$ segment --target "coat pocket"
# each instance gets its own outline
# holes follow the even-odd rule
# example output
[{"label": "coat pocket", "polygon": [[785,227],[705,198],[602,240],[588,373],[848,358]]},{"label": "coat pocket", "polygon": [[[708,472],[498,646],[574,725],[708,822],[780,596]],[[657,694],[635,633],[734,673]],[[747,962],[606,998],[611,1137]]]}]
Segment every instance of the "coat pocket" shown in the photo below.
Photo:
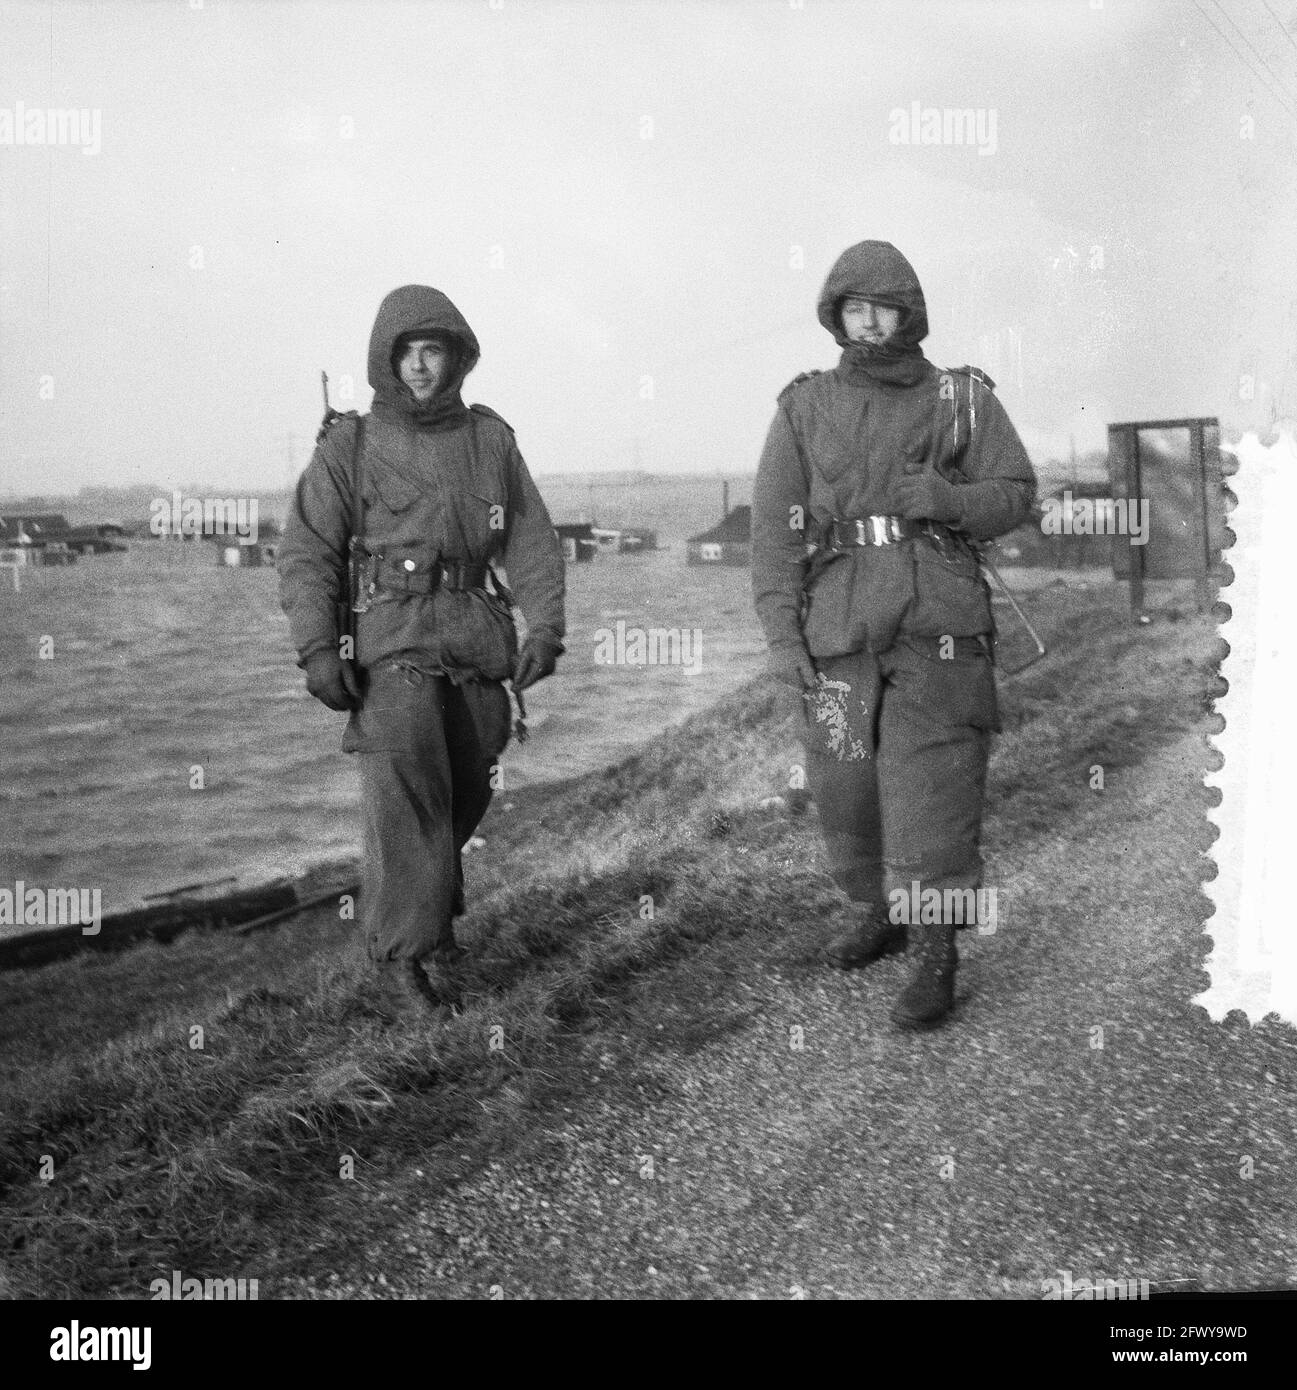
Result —
[{"label": "coat pocket", "polygon": [[439,634],[442,662],[449,668],[457,668],[483,680],[502,681],[512,677],[518,654],[517,632],[512,611],[500,596],[479,590],[438,594],[437,630]]},{"label": "coat pocket", "polygon": [[913,542],[914,573],[914,597],[902,625],[904,631],[931,636],[968,636],[991,632],[993,628],[989,591],[976,558],[961,547],[945,555],[924,540]]},{"label": "coat pocket", "polygon": [[424,495],[420,489],[389,471],[379,473],[376,469],[366,473],[363,483],[363,496],[367,508],[380,508],[390,514],[399,515],[407,511]]}]

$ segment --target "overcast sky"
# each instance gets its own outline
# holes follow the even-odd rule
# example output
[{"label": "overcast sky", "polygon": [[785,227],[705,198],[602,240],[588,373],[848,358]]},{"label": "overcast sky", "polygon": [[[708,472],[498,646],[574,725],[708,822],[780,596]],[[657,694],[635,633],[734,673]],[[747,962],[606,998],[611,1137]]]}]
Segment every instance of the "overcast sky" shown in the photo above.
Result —
[{"label": "overcast sky", "polygon": [[[928,296],[933,361],[984,367],[1036,458],[1102,445],[1109,420],[1217,414],[1231,431],[1297,414],[1297,158],[1297,4],[1292,0],[1035,0],[1031,3],[830,3],[826,0],[446,1],[419,4],[121,1],[108,5],[0,3],[0,490],[61,492],[94,482],[277,488],[305,464],[320,412],[319,369],[366,406],[365,350],[378,300],[399,283],[426,282],[447,291],[479,334],[483,356],[464,393],[508,417],[534,471],[753,469],[779,389],[800,370],[834,363],[837,349],[814,317],[817,292],[836,254],[860,238],[891,239],[914,263]],[[981,116],[973,143],[900,143],[918,110],[972,109]],[[85,109],[84,145],[17,142],[31,108]]]}]

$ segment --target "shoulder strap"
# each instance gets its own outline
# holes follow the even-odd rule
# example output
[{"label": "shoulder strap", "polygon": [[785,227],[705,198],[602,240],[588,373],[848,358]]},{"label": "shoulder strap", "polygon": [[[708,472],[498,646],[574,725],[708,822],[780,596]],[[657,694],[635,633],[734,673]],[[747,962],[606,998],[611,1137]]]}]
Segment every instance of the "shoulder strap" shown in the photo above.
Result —
[{"label": "shoulder strap", "polygon": [[984,387],[991,390],[995,389],[996,383],[987,373],[976,367],[967,364],[952,370],[968,377],[973,380],[978,382]]},{"label": "shoulder strap", "polygon": [[[950,393],[952,444],[953,453],[957,456],[967,445],[976,428],[976,386],[980,384],[985,390],[994,391],[995,381],[979,368],[967,364],[953,369],[944,369],[942,382],[957,375],[965,378],[967,382],[967,437],[961,440],[959,417],[960,411],[959,391],[955,390]],[[943,389],[943,396],[947,394]]]},{"label": "shoulder strap", "polygon": [[363,446],[365,431],[365,419],[363,415],[357,418],[357,426],[353,445],[351,465],[351,515],[350,528],[352,538],[359,539],[363,531],[363,495],[362,490],[363,468]]}]

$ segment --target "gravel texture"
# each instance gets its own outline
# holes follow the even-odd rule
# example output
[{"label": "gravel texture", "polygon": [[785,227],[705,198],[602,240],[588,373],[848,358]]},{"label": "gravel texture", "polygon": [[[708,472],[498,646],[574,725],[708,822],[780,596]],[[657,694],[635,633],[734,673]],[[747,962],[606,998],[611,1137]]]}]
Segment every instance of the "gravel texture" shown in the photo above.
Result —
[{"label": "gravel texture", "polygon": [[[1205,988],[1202,878],[1209,870],[1201,777],[1207,747],[1196,732],[1112,777],[1061,834],[1035,843],[1029,859],[1001,845],[987,868],[1000,896],[995,934],[962,933],[957,1014],[936,1032],[904,1035],[889,1025],[886,1012],[912,967],[897,957],[852,974],[779,964],[779,953],[757,948],[725,985],[735,1025],[691,1052],[672,1045],[656,1055],[615,1032],[572,1041],[588,1071],[586,1090],[546,1115],[526,1110],[507,1087],[485,1102],[502,1125],[517,1111],[512,1144],[446,1182],[444,1161],[386,1176],[362,1196],[384,1230],[331,1271],[265,1288],[266,1297],[409,1298],[1041,1298],[1045,1279],[1144,1278],[1156,1287],[1235,1289],[1297,1285],[1296,1033],[1273,1018],[1251,1029],[1237,1014],[1216,1025],[1190,999]],[[786,923],[804,941],[827,935],[830,923]],[[669,1009],[669,970],[655,1002]]]}]

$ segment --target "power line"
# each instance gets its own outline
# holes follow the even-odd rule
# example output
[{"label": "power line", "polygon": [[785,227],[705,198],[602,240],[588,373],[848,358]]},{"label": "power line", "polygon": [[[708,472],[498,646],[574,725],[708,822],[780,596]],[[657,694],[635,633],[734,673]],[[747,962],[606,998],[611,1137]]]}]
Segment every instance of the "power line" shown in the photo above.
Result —
[{"label": "power line", "polygon": [[1267,10],[1273,18],[1290,45],[1297,51],[1297,42],[1285,26],[1282,21],[1270,5],[1268,0],[1261,0]]},{"label": "power line", "polygon": [[1261,76],[1253,67],[1246,57],[1226,34],[1220,28],[1197,0],[1193,0],[1194,6],[1201,16],[1231,49],[1247,69],[1250,74],[1259,81],[1276,101],[1291,115],[1297,120],[1297,113],[1287,103],[1265,84]]},{"label": "power line", "polygon": [[1292,95],[1266,59],[1252,43],[1246,34],[1237,24],[1223,7],[1219,0],[1213,0],[1216,8],[1240,37],[1244,43],[1274,80],[1275,84],[1288,96]]},{"label": "power line", "polygon": [[[1225,41],[1248,70],[1284,108],[1291,115],[1297,118],[1297,112],[1282,98],[1288,93],[1276,77],[1274,80],[1283,96],[1276,95],[1275,91],[1266,83],[1263,75],[1247,58],[1224,32],[1214,22],[1198,2],[1194,0],[1195,6],[1215,31]],[[1246,38],[1222,8],[1222,15],[1247,43]],[[1219,0],[1214,1],[1220,10]],[[1271,72],[1267,65],[1266,71]]]}]

